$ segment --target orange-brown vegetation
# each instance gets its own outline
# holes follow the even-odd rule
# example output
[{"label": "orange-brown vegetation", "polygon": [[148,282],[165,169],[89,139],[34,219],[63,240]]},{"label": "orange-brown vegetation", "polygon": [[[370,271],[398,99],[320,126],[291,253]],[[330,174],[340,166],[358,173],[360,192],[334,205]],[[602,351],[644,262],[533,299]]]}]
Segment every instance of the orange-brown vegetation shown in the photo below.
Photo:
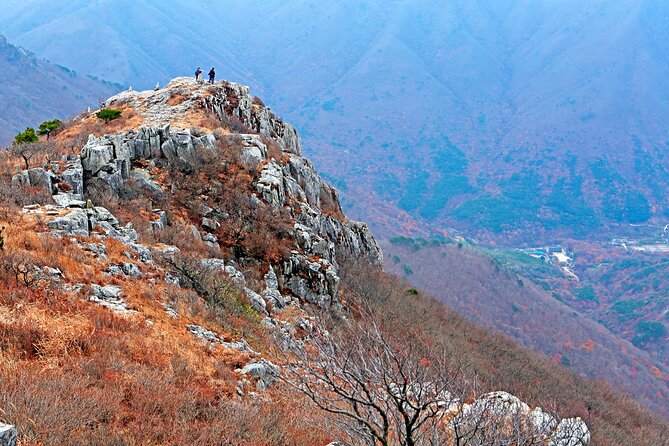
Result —
[{"label": "orange-brown vegetation", "polygon": [[[592,378],[606,380],[616,387],[632,394],[653,409],[666,412],[666,404],[669,386],[650,371],[656,362],[637,348],[612,334],[594,321],[575,311],[542,287],[519,275],[495,258],[474,248],[452,244],[421,248],[417,252],[409,247],[386,244],[387,269],[400,274],[408,274],[411,281],[443,300],[446,304],[475,322],[519,340],[526,345],[549,356],[559,354],[563,363],[576,371]],[[636,373],[634,380],[628,377]]]},{"label": "orange-brown vegetation", "polygon": [[[33,266],[47,265],[61,268],[68,282],[119,284],[130,307],[141,311],[141,316],[120,316],[86,301],[87,286],[80,292],[68,292],[56,285],[52,288],[39,284],[26,285],[5,268],[0,268],[0,401],[2,419],[10,420],[20,428],[22,445],[217,444],[254,445],[300,445],[325,444],[330,437],[301,416],[299,398],[294,394],[286,404],[288,390],[282,390],[268,399],[236,398],[235,387],[239,377],[235,370],[250,360],[248,353],[205,345],[186,331],[185,324],[194,323],[215,329],[228,339],[237,339],[241,331],[257,350],[267,349],[260,341],[269,339],[252,320],[217,311],[216,305],[203,305],[197,295],[165,285],[148,283],[152,276],[150,267],[142,264],[143,279],[112,279],[103,274],[106,264],[127,260],[122,243],[108,239],[104,240],[108,257],[104,260],[94,259],[68,241],[35,234],[38,226],[16,219],[2,222],[6,244],[0,256],[4,263],[13,256],[21,256]],[[179,319],[169,318],[162,307],[169,302],[181,314]],[[226,336],[223,321],[234,333]]]},{"label": "orange-brown vegetation", "polygon": [[106,123],[97,117],[94,113],[86,114],[69,122],[55,135],[58,140],[71,139],[78,139],[92,135],[98,137],[107,134],[113,134],[140,128],[143,124],[144,120],[140,113],[131,106],[126,103],[115,108],[122,112],[121,117],[110,122]]}]

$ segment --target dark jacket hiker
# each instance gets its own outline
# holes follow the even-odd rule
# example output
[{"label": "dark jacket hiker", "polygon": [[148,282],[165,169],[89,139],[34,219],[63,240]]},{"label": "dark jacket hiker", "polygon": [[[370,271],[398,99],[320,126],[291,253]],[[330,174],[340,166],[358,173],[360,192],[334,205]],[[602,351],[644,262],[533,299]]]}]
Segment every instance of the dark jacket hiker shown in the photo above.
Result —
[{"label": "dark jacket hiker", "polygon": [[216,75],[215,70],[213,67],[208,74],[209,76],[209,82],[213,84],[215,81],[215,77]]}]

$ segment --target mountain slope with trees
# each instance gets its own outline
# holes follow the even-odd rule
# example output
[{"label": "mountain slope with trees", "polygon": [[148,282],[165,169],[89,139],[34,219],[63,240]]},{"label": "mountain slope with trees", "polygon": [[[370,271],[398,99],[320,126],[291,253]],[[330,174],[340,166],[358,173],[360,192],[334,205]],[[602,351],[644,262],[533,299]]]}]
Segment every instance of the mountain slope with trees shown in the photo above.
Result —
[{"label": "mountain slope with trees", "polygon": [[63,119],[82,112],[89,106],[95,107],[106,97],[120,89],[119,85],[103,82],[93,78],[80,75],[64,67],[52,64],[38,58],[24,49],[14,46],[0,34],[0,102],[3,106],[0,110],[0,144],[9,143],[15,135],[29,126],[35,127],[41,122],[58,118]]}]

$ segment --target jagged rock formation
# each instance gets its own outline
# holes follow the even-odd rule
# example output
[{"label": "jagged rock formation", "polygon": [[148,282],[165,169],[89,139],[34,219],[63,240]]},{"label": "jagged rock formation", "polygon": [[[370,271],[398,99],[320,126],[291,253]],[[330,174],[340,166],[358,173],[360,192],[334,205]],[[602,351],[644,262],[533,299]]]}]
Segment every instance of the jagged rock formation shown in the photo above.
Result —
[{"label": "jagged rock formation", "polygon": [[[499,391],[483,395],[472,403],[455,404],[451,400],[449,404],[458,408],[453,413],[455,419],[451,423],[451,430],[453,422],[460,423],[464,420],[463,424],[474,426],[492,422],[510,426],[519,420],[527,420],[533,431],[538,432],[547,446],[584,446],[590,444],[590,433],[586,424],[579,418],[573,418],[558,420],[553,416],[545,412],[539,407],[532,408],[515,396],[503,391]],[[462,426],[463,430],[467,430],[467,426]]]}]

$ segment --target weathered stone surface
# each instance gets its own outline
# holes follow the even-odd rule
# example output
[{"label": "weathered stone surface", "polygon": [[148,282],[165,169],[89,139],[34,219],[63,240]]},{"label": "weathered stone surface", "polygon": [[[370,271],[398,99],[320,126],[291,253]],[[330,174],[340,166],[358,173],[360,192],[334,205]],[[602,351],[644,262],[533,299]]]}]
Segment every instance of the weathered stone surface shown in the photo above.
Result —
[{"label": "weathered stone surface", "polygon": [[55,232],[64,235],[76,235],[89,236],[89,222],[86,210],[80,209],[74,209],[66,214],[51,221],[47,222],[47,226]]},{"label": "weathered stone surface", "polygon": [[53,189],[52,180],[52,174],[44,169],[42,168],[34,168],[22,172],[12,177],[12,183],[21,186],[29,186],[36,189],[41,190],[48,194],[51,194]]},{"label": "weathered stone surface", "polygon": [[83,197],[84,191],[83,168],[80,156],[67,158],[67,166],[65,170],[58,174],[58,176],[61,182],[67,184],[69,187],[69,191],[64,191],[70,193],[77,197],[80,201]]},{"label": "weathered stone surface", "polygon": [[515,396],[503,391],[498,391],[483,395],[471,403],[460,403],[455,397],[444,398],[443,409],[456,416],[446,425],[446,429],[454,429],[453,423],[459,424],[461,429],[468,429],[467,425],[481,425],[492,420],[502,429],[506,425],[510,430],[515,423],[528,423],[535,432],[542,444],[553,446],[588,446],[591,440],[589,430],[586,424],[579,418],[564,419],[559,422],[551,415],[545,412],[539,407],[532,408]]},{"label": "weathered stone surface", "polygon": [[82,150],[81,157],[82,166],[84,170],[90,172],[91,175],[96,175],[102,168],[111,163],[114,159],[114,147],[111,141],[107,137],[97,138],[91,135],[87,143]]},{"label": "weathered stone surface", "polygon": [[157,201],[162,199],[165,195],[164,191],[162,189],[159,184],[152,180],[148,174],[143,170],[132,170],[129,175],[129,179],[134,182],[136,187],[140,189],[147,194],[152,198]]},{"label": "weathered stone surface", "polygon": [[66,193],[60,193],[52,196],[54,201],[57,205],[65,208],[69,207],[84,208],[86,204],[84,201],[80,200],[79,196],[74,194]]},{"label": "weathered stone surface", "polygon": [[23,171],[13,176],[11,181],[13,185],[18,186],[30,186],[30,181],[29,176],[27,171]]},{"label": "weathered stone surface", "polygon": [[134,264],[129,262],[127,262],[122,265],[121,269],[125,275],[133,277],[137,277],[141,276],[141,272],[139,268]]},{"label": "weathered stone surface", "polygon": [[210,342],[219,343],[223,342],[217,333],[206,329],[198,325],[187,325],[187,328],[190,333],[199,338]]},{"label": "weathered stone surface", "polygon": [[272,112],[266,107],[257,103],[251,95],[248,87],[233,83],[224,83],[221,88],[212,95],[202,98],[202,104],[204,108],[214,113],[223,121],[227,121],[232,117],[238,118],[245,126],[265,137],[274,138],[281,146],[284,151],[300,155],[302,150],[300,138],[295,129]]},{"label": "weathered stone surface", "polygon": [[28,170],[28,175],[31,187],[45,190],[48,193],[52,193],[52,173],[48,172],[42,168],[36,168]]},{"label": "weathered stone surface", "polygon": [[253,134],[240,134],[236,135],[227,135],[227,140],[228,144],[240,146],[241,150],[241,159],[244,164],[251,165],[257,165],[268,157],[268,148],[259,135]]},{"label": "weathered stone surface", "polygon": [[262,297],[251,289],[245,287],[244,292],[254,310],[261,314],[268,315],[267,307],[266,303]]},{"label": "weathered stone surface", "polygon": [[279,377],[279,369],[276,365],[266,360],[262,359],[259,361],[248,364],[239,372],[243,375],[248,375],[256,380],[256,387],[260,390],[266,390],[278,381]]},{"label": "weathered stone surface", "polygon": [[0,446],[16,446],[18,439],[18,434],[17,430],[15,426],[2,423],[0,423]]},{"label": "weathered stone surface", "polygon": [[591,436],[589,429],[585,422],[583,422],[581,418],[571,418],[561,420],[551,437],[551,441],[547,444],[550,446],[586,446],[590,444]]},{"label": "weathered stone surface", "polygon": [[216,269],[220,270],[225,271],[225,267],[226,265],[224,259],[212,258],[210,259],[202,259],[201,262],[202,266],[206,268],[212,269]]},{"label": "weathered stone surface", "polygon": [[225,348],[231,349],[257,356],[259,354],[253,350],[244,339],[237,342],[227,342],[222,339],[220,335],[210,330],[208,330],[198,325],[192,324],[187,326],[187,330],[194,336],[203,340],[214,344],[218,344]]},{"label": "weathered stone surface", "polygon": [[203,217],[201,222],[201,226],[206,229],[213,231],[214,231],[220,227],[220,222],[219,224],[216,220],[205,217]]},{"label": "weathered stone surface", "polygon": [[130,309],[122,298],[122,290],[120,287],[111,285],[103,286],[92,284],[91,288],[93,295],[89,297],[89,301],[96,303],[120,314],[127,314],[136,313],[136,311]]},{"label": "weathered stone surface", "polygon": [[153,256],[150,249],[147,247],[136,243],[132,243],[128,245],[138,254],[140,261],[146,264],[149,264],[153,263]]},{"label": "weathered stone surface", "polygon": [[272,160],[264,166],[261,172],[260,177],[256,184],[256,188],[266,202],[277,208],[281,207],[285,205],[286,195],[283,179],[283,172],[280,165],[274,160]]},{"label": "weathered stone surface", "polygon": [[275,309],[283,309],[290,301],[290,297],[282,295],[279,289],[279,283],[278,278],[273,268],[270,267],[269,271],[265,274],[264,279],[266,288],[262,293],[262,297]]},{"label": "weathered stone surface", "polygon": [[154,231],[157,230],[161,230],[166,228],[168,223],[167,220],[167,213],[164,211],[159,209],[155,209],[151,211],[157,218],[150,221],[151,227]]},{"label": "weathered stone surface", "polygon": [[207,234],[202,235],[202,240],[209,246],[213,247],[217,247],[219,246],[218,242],[218,238],[214,235],[209,233],[205,233]]}]

